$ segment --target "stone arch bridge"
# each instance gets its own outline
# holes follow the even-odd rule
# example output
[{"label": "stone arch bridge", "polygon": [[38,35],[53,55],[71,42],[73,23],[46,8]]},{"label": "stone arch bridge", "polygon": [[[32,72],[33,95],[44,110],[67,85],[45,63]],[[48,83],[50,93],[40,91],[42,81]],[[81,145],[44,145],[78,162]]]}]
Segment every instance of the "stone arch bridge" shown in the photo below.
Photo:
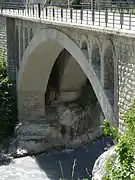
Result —
[{"label": "stone arch bridge", "polygon": [[134,34],[130,33],[111,31],[107,29],[101,30],[95,27],[88,28],[80,26],[53,23],[53,21],[47,23],[28,18],[19,18],[12,16],[5,15],[7,35],[7,47],[8,69],[9,77],[16,80],[18,103],[18,113],[20,124],[17,130],[19,141],[22,147],[32,151],[60,145],[75,146],[83,142],[94,139],[102,133],[100,126],[104,118],[108,119],[111,123],[118,127],[122,130],[122,118],[125,111],[129,106],[134,97],[135,91],[135,75],[134,71],[135,67],[135,62],[134,58],[135,54],[135,43]]}]

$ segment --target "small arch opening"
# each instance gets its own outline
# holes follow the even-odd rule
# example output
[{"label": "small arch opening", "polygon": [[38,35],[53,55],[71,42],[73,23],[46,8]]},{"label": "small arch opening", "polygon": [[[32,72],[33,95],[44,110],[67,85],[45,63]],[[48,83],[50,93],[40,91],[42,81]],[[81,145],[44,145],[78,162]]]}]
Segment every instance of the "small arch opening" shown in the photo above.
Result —
[{"label": "small arch opening", "polygon": [[86,58],[88,59],[89,55],[88,54],[88,46],[86,41],[84,41],[81,46],[81,49]]},{"label": "small arch opening", "polygon": [[81,49],[83,50],[85,50],[83,49],[88,50],[87,46],[87,42],[86,41],[82,43],[82,45]]},{"label": "small arch opening", "polygon": [[30,32],[30,42],[33,37],[33,31],[31,27]]},{"label": "small arch opening", "polygon": [[101,61],[100,52],[98,44],[93,44],[92,53],[91,60],[92,58],[92,65],[99,79],[100,79],[101,75]]},{"label": "small arch opening", "polygon": [[29,28],[25,27],[25,49],[28,45],[28,29]]},{"label": "small arch opening", "polygon": [[111,105],[113,106],[114,102],[114,57],[113,48],[111,44],[105,49],[104,54],[104,77],[103,81],[104,79],[103,83],[104,89],[107,96]]}]

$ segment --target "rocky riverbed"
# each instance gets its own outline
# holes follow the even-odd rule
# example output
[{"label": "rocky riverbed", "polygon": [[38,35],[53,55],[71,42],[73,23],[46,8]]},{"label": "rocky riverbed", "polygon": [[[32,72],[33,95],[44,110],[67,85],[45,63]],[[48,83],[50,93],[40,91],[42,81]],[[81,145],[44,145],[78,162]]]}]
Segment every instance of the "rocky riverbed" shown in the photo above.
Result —
[{"label": "rocky riverbed", "polygon": [[29,156],[21,158],[10,159],[10,163],[9,161],[1,161],[0,172],[0,179],[3,180],[31,180],[35,178],[37,180],[58,180],[61,178],[60,163],[62,166],[63,171],[64,175],[64,178],[68,180],[72,180],[71,179],[72,168],[74,160],[76,160],[75,173],[75,180],[79,178],[81,179],[86,177],[91,180],[92,173],[92,169],[95,161],[99,156],[101,154],[109,147],[112,142],[109,138],[103,138],[98,140],[97,141],[87,145],[83,145],[79,147],[79,148],[75,150],[71,149],[62,150],[60,151],[56,151],[52,153],[43,153],[39,155],[31,156]]}]

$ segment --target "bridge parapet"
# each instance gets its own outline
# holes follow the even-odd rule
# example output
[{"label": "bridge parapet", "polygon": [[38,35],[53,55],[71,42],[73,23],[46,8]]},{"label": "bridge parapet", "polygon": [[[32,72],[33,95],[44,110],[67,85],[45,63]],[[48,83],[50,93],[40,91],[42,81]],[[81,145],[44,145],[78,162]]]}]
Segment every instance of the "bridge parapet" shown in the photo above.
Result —
[{"label": "bridge parapet", "polygon": [[9,9],[5,8],[5,3],[0,3],[1,8],[0,9],[0,14],[6,16],[15,17],[23,19],[36,20],[49,23],[51,22],[63,24],[70,24],[78,26],[88,27],[95,26],[100,26],[101,28],[106,27],[113,29],[118,32],[120,30],[118,29],[131,30],[135,30],[135,18],[134,11],[135,3],[131,3],[121,2],[119,3],[113,2],[111,3],[107,3],[99,4],[97,7],[95,4],[77,5],[70,5],[70,7],[67,5],[47,4],[43,3],[28,3],[26,7],[21,5],[22,9],[21,10],[20,5],[19,5],[15,3],[8,3]]}]

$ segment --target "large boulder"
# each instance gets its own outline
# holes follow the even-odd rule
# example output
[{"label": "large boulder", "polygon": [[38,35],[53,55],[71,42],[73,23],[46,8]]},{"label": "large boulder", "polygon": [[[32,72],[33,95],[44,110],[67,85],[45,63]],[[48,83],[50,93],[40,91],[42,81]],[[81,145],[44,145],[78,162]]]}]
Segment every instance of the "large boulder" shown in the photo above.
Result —
[{"label": "large boulder", "polygon": [[115,158],[116,156],[116,147],[114,146],[112,147],[99,156],[99,157],[96,161],[93,168],[92,173],[92,180],[102,180],[104,175],[106,174],[106,171],[105,166],[107,160],[109,160],[107,159],[111,157]]}]

